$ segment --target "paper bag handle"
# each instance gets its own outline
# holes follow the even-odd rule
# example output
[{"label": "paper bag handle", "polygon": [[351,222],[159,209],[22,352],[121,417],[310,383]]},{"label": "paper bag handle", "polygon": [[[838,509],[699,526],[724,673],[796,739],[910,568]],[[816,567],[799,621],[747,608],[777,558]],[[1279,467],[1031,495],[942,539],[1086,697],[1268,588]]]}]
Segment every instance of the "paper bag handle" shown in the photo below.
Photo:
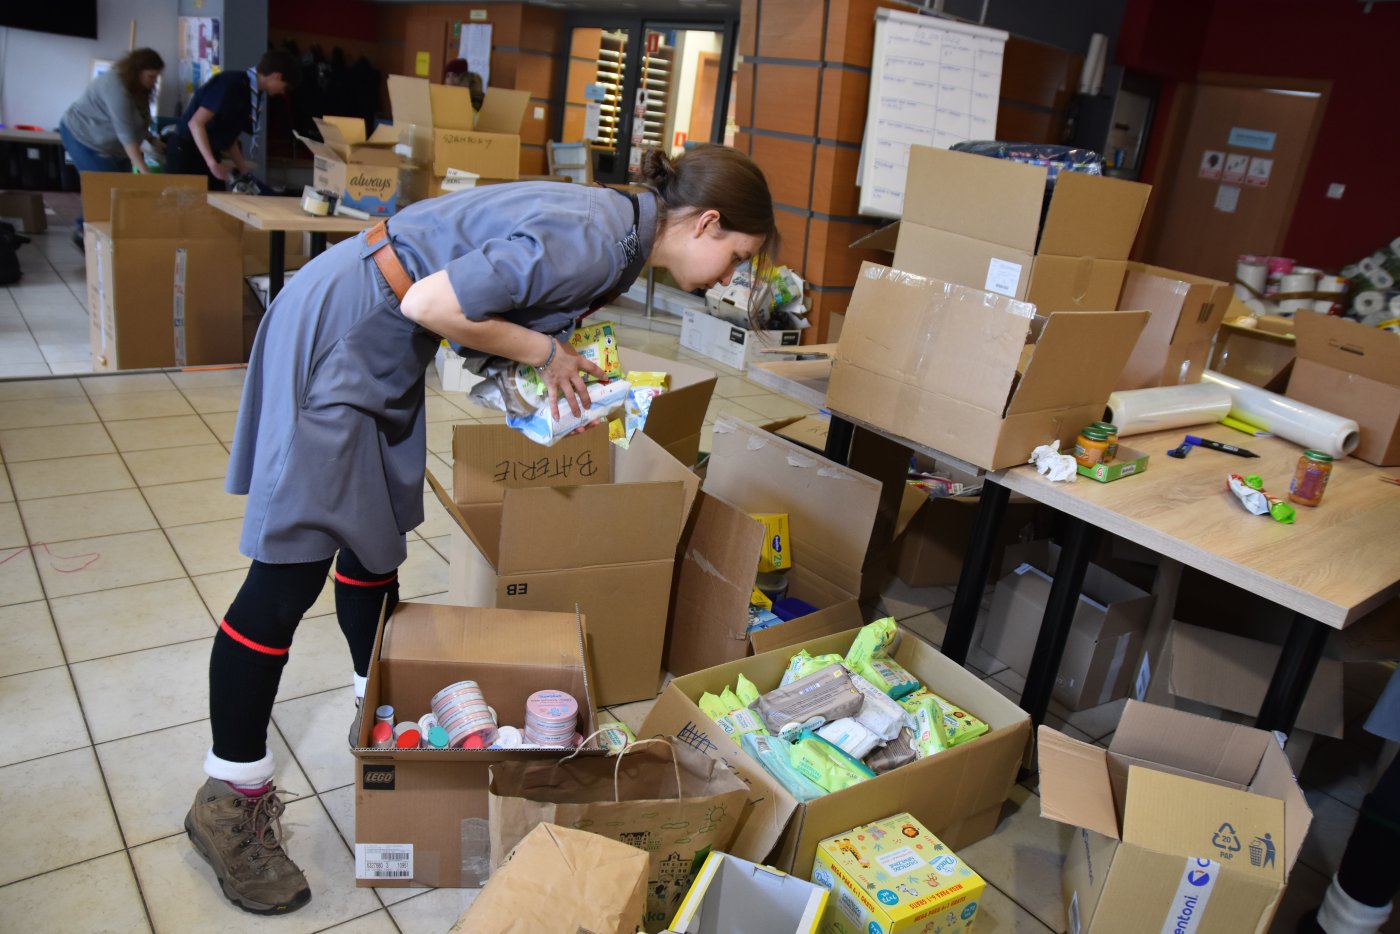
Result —
[{"label": "paper bag handle", "polygon": [[631,742],[618,752],[614,768],[614,783],[615,803],[620,801],[619,778],[619,772],[622,759],[627,753],[641,746],[653,743],[659,743],[665,745],[671,753],[671,759],[677,783],[677,800],[683,800],[683,793],[679,765],[676,759],[674,748],[668,738],[662,737],[654,737]]}]

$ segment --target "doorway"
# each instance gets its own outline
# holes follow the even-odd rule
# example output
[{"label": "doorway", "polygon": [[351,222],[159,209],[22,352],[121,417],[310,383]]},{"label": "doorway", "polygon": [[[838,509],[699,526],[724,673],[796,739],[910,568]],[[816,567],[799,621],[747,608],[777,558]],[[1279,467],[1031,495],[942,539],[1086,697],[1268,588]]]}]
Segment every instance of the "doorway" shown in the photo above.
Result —
[{"label": "doorway", "polygon": [[1281,251],[1325,108],[1329,83],[1288,81],[1229,75],[1205,76],[1193,89],[1187,117],[1173,161],[1152,197],[1157,203],[1155,231],[1146,251],[1150,263],[1231,282],[1235,278],[1236,258],[1242,254],[1273,255]]}]

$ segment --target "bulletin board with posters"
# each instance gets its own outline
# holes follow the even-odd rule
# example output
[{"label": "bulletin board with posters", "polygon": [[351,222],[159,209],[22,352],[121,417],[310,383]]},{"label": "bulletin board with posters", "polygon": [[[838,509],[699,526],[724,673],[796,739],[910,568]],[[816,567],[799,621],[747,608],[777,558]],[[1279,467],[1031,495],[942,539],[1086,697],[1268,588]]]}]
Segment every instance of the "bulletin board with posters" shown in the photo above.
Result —
[{"label": "bulletin board with posters", "polygon": [[179,88],[179,106],[182,111],[188,104],[196,89],[222,70],[221,21],[216,17],[181,16],[178,21],[179,33],[179,57],[178,66]]}]

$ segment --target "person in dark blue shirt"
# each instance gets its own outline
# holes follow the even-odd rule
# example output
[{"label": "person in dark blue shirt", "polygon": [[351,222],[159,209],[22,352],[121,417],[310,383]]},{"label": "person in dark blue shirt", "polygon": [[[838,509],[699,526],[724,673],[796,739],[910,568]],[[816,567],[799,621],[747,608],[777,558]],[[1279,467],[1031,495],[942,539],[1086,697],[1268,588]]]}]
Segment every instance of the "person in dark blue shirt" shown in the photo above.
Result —
[{"label": "person in dark blue shirt", "polygon": [[271,50],[264,54],[255,70],[222,72],[209,80],[196,91],[178,125],[177,131],[167,148],[167,172],[179,174],[202,174],[210,177],[210,188],[218,188],[230,180],[230,170],[220,160],[226,153],[240,176],[251,171],[239,142],[240,135],[256,133],[263,121],[268,97],[281,95],[296,82],[300,70],[296,57],[286,50]]}]

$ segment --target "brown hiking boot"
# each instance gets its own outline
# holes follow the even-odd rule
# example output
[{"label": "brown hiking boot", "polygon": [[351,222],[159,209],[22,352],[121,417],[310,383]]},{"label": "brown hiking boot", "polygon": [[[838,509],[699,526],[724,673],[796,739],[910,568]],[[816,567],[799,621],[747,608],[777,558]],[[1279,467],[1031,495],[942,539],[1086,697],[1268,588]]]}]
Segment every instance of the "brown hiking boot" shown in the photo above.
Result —
[{"label": "brown hiking boot", "polygon": [[308,903],[312,895],[304,875],[281,847],[278,819],[286,808],[273,788],[258,797],[243,796],[225,782],[210,777],[199,790],[183,825],[195,849],[211,866],[226,897],[245,911],[260,914],[278,914],[293,911]]}]

